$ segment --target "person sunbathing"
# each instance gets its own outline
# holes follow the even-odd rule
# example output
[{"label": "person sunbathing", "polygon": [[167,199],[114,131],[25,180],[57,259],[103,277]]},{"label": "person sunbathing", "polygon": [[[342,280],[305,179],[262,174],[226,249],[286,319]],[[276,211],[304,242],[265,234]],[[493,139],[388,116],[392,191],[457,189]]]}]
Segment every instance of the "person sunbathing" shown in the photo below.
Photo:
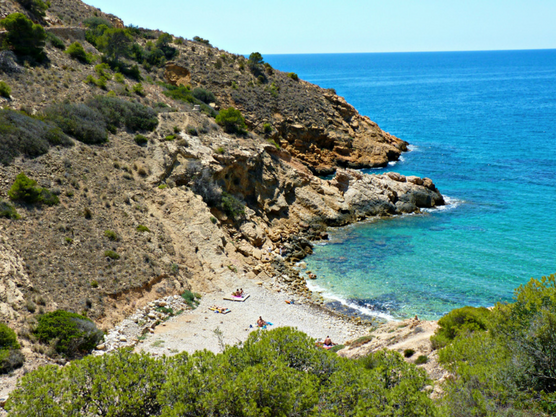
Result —
[{"label": "person sunbathing", "polygon": [[333,346],[333,342],[331,340],[329,336],[327,336],[324,341],[324,346],[327,347],[331,347]]},{"label": "person sunbathing", "polygon": [[268,323],[262,319],[261,315],[257,321],[257,326],[259,327],[263,327],[267,325]]}]

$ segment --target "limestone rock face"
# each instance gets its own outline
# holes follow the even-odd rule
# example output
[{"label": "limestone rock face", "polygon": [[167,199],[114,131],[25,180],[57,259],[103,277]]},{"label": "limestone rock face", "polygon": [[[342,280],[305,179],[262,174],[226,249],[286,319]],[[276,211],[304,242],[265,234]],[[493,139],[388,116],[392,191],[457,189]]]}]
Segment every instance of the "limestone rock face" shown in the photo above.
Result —
[{"label": "limestone rock face", "polygon": [[13,320],[19,317],[17,310],[21,309],[26,304],[21,289],[30,287],[30,283],[22,259],[14,248],[9,243],[9,238],[5,231],[0,228],[0,320],[4,322]]}]

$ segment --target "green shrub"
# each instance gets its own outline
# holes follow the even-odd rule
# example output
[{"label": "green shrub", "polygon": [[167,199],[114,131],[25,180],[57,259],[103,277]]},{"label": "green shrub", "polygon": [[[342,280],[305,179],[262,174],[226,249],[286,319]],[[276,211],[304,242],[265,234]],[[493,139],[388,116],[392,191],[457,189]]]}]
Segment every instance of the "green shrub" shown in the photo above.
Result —
[{"label": "green shrub", "polygon": [[11,93],[11,89],[9,85],[4,81],[0,81],[0,96],[7,98],[10,98]]},{"label": "green shrub", "polygon": [[203,112],[210,116],[215,115],[215,111],[209,106],[204,102],[196,98],[193,94],[189,87],[183,86],[175,86],[168,84],[161,84],[167,89],[162,93],[169,97],[173,99],[192,104],[198,104]]},{"label": "green shrub", "polygon": [[193,309],[197,307],[200,302],[201,296],[200,294],[194,293],[188,290],[185,290],[181,295],[185,302]]},{"label": "green shrub", "polygon": [[176,136],[174,135],[168,135],[163,139],[166,141],[172,141],[176,139]]},{"label": "green shrub", "polygon": [[24,364],[25,360],[24,356],[19,349],[14,350],[10,349],[2,349],[0,352],[0,374],[6,374],[11,372],[16,369],[20,368]]},{"label": "green shrub", "polygon": [[119,83],[122,84],[126,83],[125,82],[125,79],[123,75],[123,74],[119,73],[119,72],[114,74],[114,80]]},{"label": "green shrub", "polygon": [[120,255],[116,252],[112,250],[107,250],[104,252],[104,256],[111,259],[116,260],[120,259]]},{"label": "green shrub", "polygon": [[137,226],[136,230],[139,232],[150,232],[150,230],[147,226],[143,225],[141,225],[141,224]]},{"label": "green shrub", "polygon": [[415,350],[413,349],[405,349],[403,353],[405,358],[409,358],[413,356],[415,352]]},{"label": "green shrub", "polygon": [[428,357],[425,355],[421,355],[415,360],[415,364],[417,365],[424,364],[428,362]]},{"label": "green shrub", "polygon": [[297,74],[292,72],[290,72],[286,75],[290,78],[295,81],[299,81],[299,78]]},{"label": "green shrub", "polygon": [[[124,28],[103,28],[102,35],[95,37],[95,46],[110,59],[117,61],[122,57],[127,57],[130,55],[133,39],[128,30]],[[102,27],[98,27],[99,30]]]},{"label": "green shrub", "polygon": [[188,127],[187,129],[187,133],[191,136],[198,136],[199,132],[198,131],[195,127]]},{"label": "green shrub", "polygon": [[98,281],[94,280],[92,281],[91,282],[91,287],[94,288],[98,288],[99,284],[98,285]]},{"label": "green shrub", "polygon": [[144,97],[146,94],[141,83],[140,83],[133,85],[133,91],[138,95]]},{"label": "green shrub", "polygon": [[0,200],[0,218],[4,218],[13,219],[15,220],[20,218],[20,216],[12,205],[6,201]]},{"label": "green shrub", "polygon": [[17,337],[15,332],[5,324],[0,322],[0,350],[15,350],[20,349],[20,345],[17,341]]},{"label": "green shrub", "polygon": [[134,139],[137,145],[142,146],[148,143],[148,139],[143,135],[140,134],[136,135]]},{"label": "green shrub", "polygon": [[267,134],[271,133],[272,131],[272,125],[268,123],[264,123],[263,128],[264,133]]},{"label": "green shrub", "polygon": [[219,147],[215,149],[215,151],[216,153],[221,155],[225,153],[225,148],[221,147]]},{"label": "green shrub", "polygon": [[61,50],[65,50],[67,48],[66,47],[63,41],[51,32],[47,32],[47,39],[50,44],[54,47]]},{"label": "green shrub", "polygon": [[213,93],[205,89],[201,88],[196,88],[192,91],[192,95],[197,99],[207,104],[211,103],[215,103],[216,99]]},{"label": "green shrub", "polygon": [[247,127],[245,123],[245,120],[240,111],[232,107],[223,110],[217,115],[215,120],[218,124],[222,126],[227,133],[232,133],[245,134]]},{"label": "green shrub", "polygon": [[6,29],[7,33],[4,38],[3,44],[4,48],[8,48],[14,51],[14,53],[20,57],[29,57],[39,62],[43,62],[46,58],[44,51],[46,37],[46,33],[43,27],[34,23],[21,13],[13,13],[0,21],[0,25]]},{"label": "green shrub", "polygon": [[20,5],[29,11],[33,14],[37,16],[44,16],[45,12],[48,8],[50,3],[48,2],[46,3],[41,0],[16,0]]},{"label": "green shrub", "polygon": [[104,232],[104,236],[108,238],[109,240],[114,241],[119,241],[120,239],[116,232],[115,232],[111,230],[107,230]]},{"label": "green shrub", "polygon": [[242,218],[245,213],[245,204],[232,195],[224,192],[222,194],[220,206],[223,211],[229,216],[233,219]]},{"label": "green shrub", "polygon": [[158,187],[159,189],[163,189],[167,188],[167,184],[159,184]]},{"label": "green shrub", "polygon": [[464,307],[462,308],[453,310],[438,321],[439,327],[431,338],[431,342],[433,349],[438,349],[447,345],[460,334],[466,332],[484,331],[488,328],[488,323],[491,311],[483,307],[478,308],[472,307]]},{"label": "green shrub", "polygon": [[65,52],[72,58],[75,59],[84,64],[90,64],[92,61],[92,56],[86,52],[81,44],[77,41],[68,46]]},{"label": "green shrub", "polygon": [[14,183],[8,192],[8,195],[11,200],[24,202],[29,204],[42,203],[48,205],[55,205],[59,204],[59,200],[57,196],[47,189],[36,186],[37,182],[27,177],[24,173],[21,173],[16,176]]},{"label": "green shrub", "polygon": [[45,119],[56,124],[64,132],[72,136],[76,139],[87,144],[100,144],[106,142],[108,139],[107,124],[104,116],[100,111],[85,104],[61,104],[53,105],[45,109],[43,113]]},{"label": "green shrub", "polygon": [[126,126],[125,127],[132,131],[151,131],[155,129],[158,124],[158,119],[155,111],[151,108],[136,102],[127,101],[119,98],[102,96],[97,96],[87,101],[88,106],[100,112],[105,118],[107,126],[113,129]]},{"label": "green shrub", "polygon": [[200,43],[201,43],[210,47],[212,47],[208,39],[204,39],[198,36],[194,36],[193,39],[193,41]]},{"label": "green shrub", "polygon": [[273,139],[269,138],[267,140],[268,144],[269,143],[275,147],[275,148],[279,150],[280,149],[281,149],[279,144],[274,141]]},{"label": "green shrub", "polygon": [[93,322],[87,318],[78,314],[60,310],[38,316],[38,323],[33,332],[33,333],[41,343],[50,343],[58,353],[70,358],[89,352],[103,339],[103,332],[99,330]]},{"label": "green shrub", "polygon": [[6,165],[12,162],[12,160],[21,154],[31,158],[39,156],[46,153],[51,146],[61,145],[62,146],[73,146],[72,140],[66,136],[62,130],[55,125],[47,121],[38,120],[21,112],[5,109],[0,109],[0,163]]},{"label": "green shrub", "polygon": [[199,351],[191,355],[184,353],[172,357],[154,358],[150,355],[131,353],[131,348],[96,357],[88,357],[64,367],[45,366],[26,375],[11,395],[6,407],[12,417],[39,415],[105,415],[138,417],[143,416],[312,416],[432,416],[436,412],[425,388],[430,382],[423,370],[405,362],[401,356],[390,352],[380,352],[372,355],[367,363],[361,363],[340,357],[316,346],[314,340],[294,329],[282,327],[273,330],[253,332],[243,344],[225,347],[223,353],[217,355],[208,351]]}]

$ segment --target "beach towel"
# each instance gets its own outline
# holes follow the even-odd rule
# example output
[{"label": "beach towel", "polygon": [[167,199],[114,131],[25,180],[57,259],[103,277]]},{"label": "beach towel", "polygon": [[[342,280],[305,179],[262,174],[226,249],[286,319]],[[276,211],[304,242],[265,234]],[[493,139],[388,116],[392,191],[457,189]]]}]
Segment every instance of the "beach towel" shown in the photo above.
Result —
[{"label": "beach towel", "polygon": [[225,297],[222,299],[229,301],[243,302],[247,300],[250,296],[251,295],[245,294],[242,297],[234,296],[233,295]]}]

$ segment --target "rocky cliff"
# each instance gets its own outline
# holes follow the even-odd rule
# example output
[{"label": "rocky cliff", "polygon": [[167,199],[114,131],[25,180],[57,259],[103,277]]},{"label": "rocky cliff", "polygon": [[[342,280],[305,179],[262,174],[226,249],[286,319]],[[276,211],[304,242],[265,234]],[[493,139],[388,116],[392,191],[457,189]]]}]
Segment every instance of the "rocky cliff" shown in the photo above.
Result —
[{"label": "rocky cliff", "polygon": [[[17,174],[23,172],[59,197],[61,203],[53,207],[14,203],[21,220],[0,218],[0,318],[26,328],[36,314],[58,308],[84,313],[106,328],[151,300],[190,289],[202,292],[210,291],[240,275],[263,280],[276,276],[292,283],[300,293],[309,294],[302,279],[289,266],[311,252],[311,239],[326,238],[326,227],[349,224],[371,216],[387,216],[413,212],[443,204],[443,199],[431,180],[393,174],[367,175],[350,168],[386,165],[406,149],[406,143],[386,133],[334,93],[264,66],[263,78],[248,70],[246,59],[197,42],[172,37],[178,57],[161,67],[140,67],[143,92],[132,93],[138,82],[126,76],[122,82],[111,73],[102,88],[82,81],[99,75],[93,64],[80,63],[47,42],[47,64],[31,66],[12,58],[9,51],[0,52],[7,63],[1,78],[11,86],[11,97],[2,99],[2,106],[38,116],[44,108],[56,103],[82,103],[95,96],[115,96],[157,109],[158,126],[151,132],[143,132],[147,142],[138,144],[129,128],[112,129],[107,143],[88,145],[72,139],[73,146],[55,146],[36,158],[25,154],[0,167],[0,199],[4,199]],[[168,84],[205,88],[215,94],[214,110],[232,105],[243,111],[250,131],[247,135],[226,134],[210,115],[166,94]],[[116,26],[122,26],[120,21],[76,0],[55,0],[40,22],[47,26],[72,29],[55,31],[67,47],[80,34],[79,21],[92,16],[107,18]],[[283,257],[272,263],[264,258],[267,247],[283,249]],[[144,46],[161,32],[145,31],[136,41]],[[17,2],[3,2],[0,9],[4,13],[22,9]],[[97,48],[82,40],[85,50],[98,56]],[[330,181],[314,175],[322,173],[336,173]]]}]

